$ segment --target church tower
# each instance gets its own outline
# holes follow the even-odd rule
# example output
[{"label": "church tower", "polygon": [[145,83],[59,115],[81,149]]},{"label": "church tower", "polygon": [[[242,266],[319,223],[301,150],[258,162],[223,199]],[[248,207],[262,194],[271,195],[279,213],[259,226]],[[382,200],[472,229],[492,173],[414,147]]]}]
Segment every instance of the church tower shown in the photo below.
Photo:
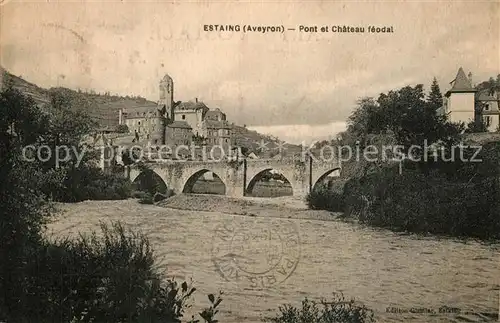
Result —
[{"label": "church tower", "polygon": [[168,117],[173,120],[173,104],[174,86],[173,79],[167,74],[160,80],[159,89],[159,95],[158,108],[161,109],[165,108],[165,111]]}]

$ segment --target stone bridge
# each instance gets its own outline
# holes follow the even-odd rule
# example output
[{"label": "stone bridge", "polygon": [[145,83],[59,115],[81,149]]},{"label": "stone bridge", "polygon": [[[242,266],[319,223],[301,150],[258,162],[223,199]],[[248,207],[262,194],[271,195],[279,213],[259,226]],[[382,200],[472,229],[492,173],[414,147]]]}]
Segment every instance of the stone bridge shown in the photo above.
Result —
[{"label": "stone bridge", "polygon": [[[144,166],[158,175],[168,187],[176,193],[189,192],[196,180],[206,172],[212,172],[219,177],[225,186],[226,196],[241,197],[251,191],[256,182],[268,171],[273,170],[282,174],[289,182],[293,191],[293,196],[303,197],[309,193],[314,187],[318,183],[333,172],[340,169],[340,162],[336,160],[327,162],[318,161],[309,157],[304,160],[290,159],[277,160],[273,159],[249,159],[226,161],[165,161],[148,163]],[[133,182],[145,169],[137,165],[126,166],[125,176]]]}]

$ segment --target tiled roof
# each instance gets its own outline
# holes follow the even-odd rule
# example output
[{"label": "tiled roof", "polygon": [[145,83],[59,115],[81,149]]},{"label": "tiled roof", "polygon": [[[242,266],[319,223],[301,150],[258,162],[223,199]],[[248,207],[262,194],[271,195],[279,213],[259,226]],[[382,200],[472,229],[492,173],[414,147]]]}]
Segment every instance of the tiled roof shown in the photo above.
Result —
[{"label": "tiled roof", "polygon": [[182,102],[177,105],[175,109],[178,110],[196,110],[201,109],[206,110],[210,109],[202,102],[185,101],[187,102]]},{"label": "tiled roof", "polygon": [[477,100],[482,101],[497,101],[498,99],[490,94],[488,90],[484,90],[477,94]]},{"label": "tiled roof", "polygon": [[436,110],[436,114],[439,116],[442,116],[446,114],[446,111],[444,106],[441,107]]},{"label": "tiled roof", "polygon": [[215,111],[211,110],[209,111],[207,111],[206,116],[206,117],[210,117],[219,115],[220,112]]},{"label": "tiled roof", "polygon": [[500,111],[498,109],[494,109],[492,110],[483,110],[481,114],[484,115],[500,115]]},{"label": "tiled roof", "polygon": [[125,113],[141,112],[154,111],[152,110],[156,111],[159,109],[158,105],[154,104],[149,104],[145,105],[139,105],[134,107],[130,107],[123,109],[124,114]]},{"label": "tiled roof", "polygon": [[226,119],[226,115],[218,109],[214,110],[211,110],[206,112],[205,117],[205,119],[216,120],[220,120],[225,121]]},{"label": "tiled roof", "polygon": [[173,121],[172,123],[167,126],[170,128],[177,128],[192,129],[186,121]]},{"label": "tiled roof", "polygon": [[140,106],[129,108],[123,109],[123,111],[124,117],[129,118],[145,118],[144,114],[148,115],[149,113],[149,117],[157,117],[159,114],[157,105],[147,105],[145,106]]},{"label": "tiled roof", "polygon": [[451,89],[447,92],[449,93],[458,92],[473,92],[477,91],[473,88],[469,79],[466,75],[462,67],[460,67],[457,74],[456,78],[452,81],[453,85]]},{"label": "tiled roof", "polygon": [[172,78],[167,74],[166,73],[162,79],[164,81],[172,80]]},{"label": "tiled roof", "polygon": [[231,129],[231,127],[227,121],[219,121],[215,120],[205,119],[204,124],[205,122],[205,127],[209,128],[224,129]]}]

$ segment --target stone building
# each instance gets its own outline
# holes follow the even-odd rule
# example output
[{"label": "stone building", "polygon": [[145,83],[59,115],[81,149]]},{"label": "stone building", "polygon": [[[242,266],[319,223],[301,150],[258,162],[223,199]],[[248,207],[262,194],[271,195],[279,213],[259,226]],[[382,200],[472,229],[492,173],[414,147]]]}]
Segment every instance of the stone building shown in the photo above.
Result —
[{"label": "stone building", "polygon": [[[500,122],[499,117],[500,113],[499,108],[499,103],[497,98],[486,91],[479,91],[473,86],[470,72],[468,77],[460,66],[455,79],[451,83],[451,89],[446,92],[442,112],[446,114],[451,122],[462,122],[466,125],[470,122],[478,118],[482,118],[485,124],[490,132],[497,131]],[[485,107],[480,110],[475,110],[477,106]]]},{"label": "stone building", "polygon": [[232,128],[226,119],[226,115],[218,109],[211,111],[207,111],[203,124],[202,134],[206,139],[207,144],[211,145],[216,144],[220,145],[231,144],[232,132]]},{"label": "stone building", "polygon": [[120,124],[126,124],[131,134],[136,132],[141,136],[146,136],[161,131],[162,124],[161,123],[160,113],[157,105],[144,105],[146,106],[141,106],[125,109],[120,110]]},{"label": "stone building", "polygon": [[178,121],[176,120],[167,126],[166,144],[170,146],[187,145],[187,146],[191,145],[192,141],[193,132],[191,126],[185,121]]},{"label": "stone building", "polygon": [[493,95],[486,90],[476,93],[476,100],[480,102],[482,105],[481,117],[482,117],[484,123],[490,132],[497,131],[499,129],[500,119],[500,110],[498,97],[496,97],[494,93]]},{"label": "stone building", "polygon": [[174,113],[174,120],[184,121],[191,127],[194,135],[203,135],[202,130],[204,120],[207,113],[209,109],[203,102],[199,102],[196,97],[195,101],[180,102],[175,108]]},{"label": "stone building", "polygon": [[119,110],[119,124],[125,124],[129,127],[129,132],[140,138],[141,140],[155,138],[153,144],[160,143],[157,139],[162,137],[163,124],[162,123],[162,114],[169,120],[169,124],[166,129],[165,138],[166,144],[173,145],[190,145],[195,135],[198,138],[203,138],[203,143],[211,145],[218,144],[231,144],[232,132],[232,128],[226,119],[226,115],[218,109],[212,111],[202,102],[196,97],[194,101],[174,102],[174,84],[173,80],[169,75],[165,75],[160,81],[159,86],[159,99],[157,104],[151,104],[124,109]]}]

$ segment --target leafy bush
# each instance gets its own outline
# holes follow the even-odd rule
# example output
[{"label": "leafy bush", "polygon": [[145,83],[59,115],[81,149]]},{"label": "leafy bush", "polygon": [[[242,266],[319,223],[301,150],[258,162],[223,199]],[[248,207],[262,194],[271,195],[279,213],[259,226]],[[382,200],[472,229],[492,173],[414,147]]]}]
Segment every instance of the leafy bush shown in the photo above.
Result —
[{"label": "leafy bush", "polygon": [[145,195],[144,195],[139,199],[139,203],[144,204],[154,204],[154,200],[152,195],[149,193],[145,193]]},{"label": "leafy bush", "polygon": [[119,124],[121,125],[117,125],[115,131],[119,133],[128,133],[129,131],[129,129],[127,125],[125,124]]},{"label": "leafy bush", "polygon": [[145,236],[125,230],[121,224],[115,223],[111,226],[101,225],[102,236],[98,237],[95,232],[88,236],[81,236],[76,240],[65,239],[53,242],[46,242],[41,245],[34,259],[28,264],[24,273],[27,280],[25,284],[25,296],[17,300],[18,311],[10,313],[9,318],[17,322],[28,321],[49,322],[54,318],[63,322],[148,322],[180,322],[195,290],[185,282],[180,284],[172,280],[165,280],[163,274],[154,266],[155,258],[148,240]]},{"label": "leafy bush", "polygon": [[162,194],[157,192],[154,196],[153,199],[154,203],[161,201],[167,198],[167,195],[166,194]]},{"label": "leafy bush", "polygon": [[151,193],[142,191],[134,191],[131,193],[131,197],[134,198],[139,199],[139,203],[144,204],[152,204],[168,198],[175,195],[174,191],[170,189],[164,194],[157,192],[156,194],[152,195]]},{"label": "leafy bush", "polygon": [[470,121],[467,125],[467,129],[466,131],[470,133],[481,133],[488,132],[488,128],[486,124],[482,118],[477,118],[476,120]]},{"label": "leafy bush", "polygon": [[[215,317],[219,311],[217,308],[220,304],[222,301],[222,297],[221,299],[222,292],[220,292],[216,299],[213,294],[209,294],[208,297],[210,304],[211,304],[209,308],[204,309],[203,311],[199,313],[199,316],[207,323],[215,323],[219,322],[219,321],[215,319]],[[193,315],[191,320],[187,323],[199,323],[200,321],[201,320],[196,320]]]},{"label": "leafy bush", "polygon": [[[125,231],[121,225],[115,224],[110,228],[103,225],[101,238],[94,234],[74,240],[64,239],[53,242],[45,240],[41,234],[46,221],[54,211],[47,199],[51,195],[54,199],[74,201],[92,197],[127,196],[130,188],[124,179],[105,174],[92,166],[76,168],[70,162],[59,168],[33,161],[26,161],[21,155],[22,147],[40,144],[40,140],[55,140],[62,144],[80,142],[79,134],[86,131],[87,126],[73,127],[72,121],[77,120],[72,115],[52,123],[47,131],[48,125],[44,123],[51,114],[42,114],[31,99],[8,87],[0,93],[0,233],[0,322],[172,322],[180,322],[194,289],[185,282],[181,284],[165,278],[154,265],[155,257],[145,236]],[[63,99],[59,96],[52,100],[52,105],[59,105]],[[216,322],[212,314],[211,323]]]},{"label": "leafy bush", "polygon": [[306,200],[307,204],[310,209],[319,209],[326,210],[334,212],[342,212],[344,209],[344,200],[342,194],[329,188],[327,185],[323,184],[319,185],[306,196]]},{"label": "leafy bush", "polygon": [[280,313],[275,317],[266,320],[266,322],[279,323],[361,323],[374,322],[374,318],[373,311],[363,305],[359,305],[352,299],[347,302],[342,294],[334,294],[334,299],[330,303],[322,299],[319,303],[313,300],[306,299],[302,301],[302,308],[297,308],[291,305],[279,306]]},{"label": "leafy bush", "polygon": [[485,165],[476,165],[474,169],[474,176],[469,176],[472,170],[462,168],[454,169],[453,173],[448,173],[439,168],[429,169],[424,172],[418,168],[412,169],[405,169],[401,175],[393,169],[388,168],[366,175],[359,179],[354,179],[346,184],[345,193],[346,208],[344,215],[348,217],[354,217],[365,223],[376,226],[385,227],[395,231],[403,231],[473,237],[485,239],[500,238],[500,210],[498,198],[498,176],[489,176],[480,169]]},{"label": "leafy bush", "polygon": [[[56,183],[56,185],[44,185],[43,190],[48,196],[52,196],[56,201],[65,202],[77,202],[85,200],[112,200],[127,199],[131,195],[132,186],[128,179],[116,174],[110,174],[104,173],[101,169],[91,166],[83,165],[79,167],[64,169],[58,169],[57,171],[47,172],[46,177],[49,177],[46,183]],[[61,173],[63,173],[64,179],[59,183]]]},{"label": "leafy bush", "polygon": [[146,198],[148,195],[148,193],[147,192],[139,191],[134,191],[131,193],[131,197],[133,198],[140,199]]}]

